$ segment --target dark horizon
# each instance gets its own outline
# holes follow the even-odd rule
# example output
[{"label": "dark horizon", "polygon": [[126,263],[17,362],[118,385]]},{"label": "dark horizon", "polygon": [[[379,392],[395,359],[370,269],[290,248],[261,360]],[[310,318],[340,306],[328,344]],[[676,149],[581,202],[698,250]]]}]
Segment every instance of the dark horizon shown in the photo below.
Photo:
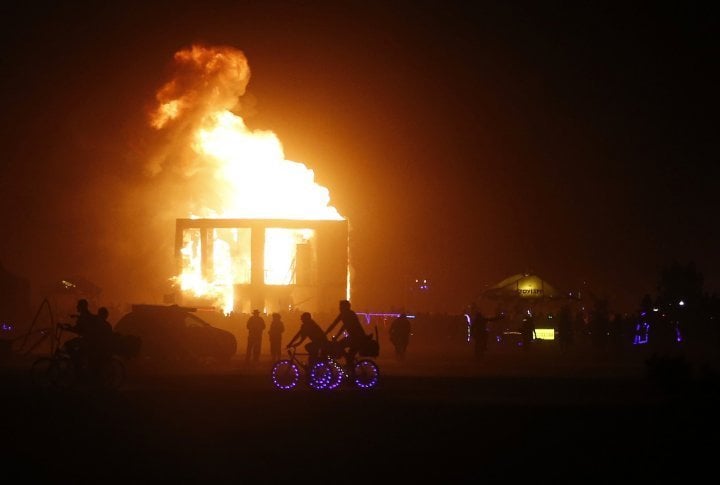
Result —
[{"label": "dark horizon", "polygon": [[316,2],[131,2],[120,5],[71,4],[37,8],[18,3],[1,7],[8,24],[0,36],[4,71],[0,100],[4,115],[2,141],[5,152],[0,189],[6,231],[0,250],[0,264],[30,281],[37,296],[53,280],[78,274],[99,285],[107,301],[132,303],[160,301],[174,275],[174,220],[188,216],[189,199],[203,195],[177,177],[153,178],[143,172],[149,156],[165,143],[148,128],[147,114],[167,76],[174,52],[194,44],[230,46],[245,53],[252,73],[240,106],[249,127],[274,131],[283,144],[286,158],[304,163],[329,190],[332,204],[351,224],[351,261],[354,268],[353,304],[357,309],[384,310],[402,305],[408,279],[429,278],[434,311],[460,311],[483,289],[517,273],[534,272],[561,289],[590,288],[619,310],[634,311],[644,293],[654,294],[661,268],[674,261],[697,264],[709,293],[720,291],[716,189],[718,170],[714,133],[717,98],[712,65],[717,53],[712,41],[718,18],[710,6],[693,2],[678,6],[551,3],[539,5],[451,2]]}]

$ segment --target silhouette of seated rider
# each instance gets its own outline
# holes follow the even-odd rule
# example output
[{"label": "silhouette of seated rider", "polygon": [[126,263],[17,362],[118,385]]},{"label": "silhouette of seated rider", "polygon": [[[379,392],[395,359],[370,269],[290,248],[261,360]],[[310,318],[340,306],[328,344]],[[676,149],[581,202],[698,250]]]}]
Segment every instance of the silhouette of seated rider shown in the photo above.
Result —
[{"label": "silhouette of seated rider", "polygon": [[326,335],[331,334],[336,326],[342,321],[342,324],[337,332],[331,339],[335,344],[334,347],[341,351],[348,368],[353,369],[356,355],[368,342],[373,336],[366,334],[356,313],[351,308],[351,303],[347,300],[340,300],[339,305],[339,314],[330,325],[325,332]]},{"label": "silhouette of seated rider", "polygon": [[328,347],[328,339],[320,326],[312,318],[310,312],[304,312],[301,316],[301,326],[299,330],[287,344],[286,348],[294,347],[299,345],[307,339],[311,341],[304,346],[309,356],[309,363],[311,364],[317,361],[321,354],[326,354]]}]

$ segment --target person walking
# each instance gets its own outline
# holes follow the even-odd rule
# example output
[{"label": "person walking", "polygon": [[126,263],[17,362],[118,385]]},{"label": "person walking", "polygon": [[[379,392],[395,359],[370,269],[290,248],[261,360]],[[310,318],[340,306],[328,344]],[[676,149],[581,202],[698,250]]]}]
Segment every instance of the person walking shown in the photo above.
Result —
[{"label": "person walking", "polygon": [[405,313],[401,313],[397,318],[392,321],[389,330],[390,339],[395,348],[395,352],[397,360],[404,360],[411,332],[411,327],[409,319]]},{"label": "person walking", "polygon": [[273,313],[268,333],[269,337],[271,360],[274,362],[280,360],[281,356],[281,345],[282,335],[284,331],[284,324],[279,313]]},{"label": "person walking", "polygon": [[521,327],[522,341],[522,349],[525,351],[529,351],[531,346],[533,342],[536,338],[536,332],[533,313],[529,309],[526,315],[523,319]]},{"label": "person walking", "polygon": [[252,316],[248,319],[247,324],[248,336],[246,356],[246,363],[254,362],[258,363],[261,351],[262,334],[266,326],[264,319],[259,314],[259,310],[255,309],[252,313]]},{"label": "person walking", "polygon": [[560,352],[564,355],[568,353],[573,341],[573,328],[572,313],[569,305],[566,304],[561,307],[556,320]]},{"label": "person walking", "polygon": [[488,322],[499,320],[503,317],[502,313],[492,317],[486,316],[479,310],[475,312],[475,313],[471,321],[470,335],[474,342],[474,355],[477,360],[482,360],[487,350],[488,338],[489,335]]}]

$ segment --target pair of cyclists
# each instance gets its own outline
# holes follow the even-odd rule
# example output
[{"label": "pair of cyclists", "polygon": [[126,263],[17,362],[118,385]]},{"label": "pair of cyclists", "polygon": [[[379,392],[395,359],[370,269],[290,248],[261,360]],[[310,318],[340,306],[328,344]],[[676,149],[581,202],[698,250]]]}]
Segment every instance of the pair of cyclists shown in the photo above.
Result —
[{"label": "pair of cyclists", "polygon": [[[348,368],[353,369],[355,361],[355,356],[372,337],[365,332],[356,313],[351,308],[349,300],[340,300],[339,305],[339,314],[325,331],[312,318],[311,314],[306,312],[301,315],[301,326],[298,332],[288,343],[287,348],[299,345],[307,339],[311,340],[305,347],[309,355],[310,362],[314,362],[322,355],[338,355],[343,357]],[[339,323],[343,323],[335,334],[328,339]]]}]

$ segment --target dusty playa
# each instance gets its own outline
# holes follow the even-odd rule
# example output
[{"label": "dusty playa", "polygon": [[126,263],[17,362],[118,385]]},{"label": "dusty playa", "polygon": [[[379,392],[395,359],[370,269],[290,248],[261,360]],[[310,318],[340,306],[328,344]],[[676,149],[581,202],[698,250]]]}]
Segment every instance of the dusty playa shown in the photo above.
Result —
[{"label": "dusty playa", "polygon": [[540,352],[531,355],[495,354],[479,365],[463,356],[413,355],[401,363],[386,357],[377,358],[383,375],[379,386],[369,391],[345,386],[332,392],[313,391],[304,386],[285,393],[272,387],[268,377],[269,361],[250,367],[238,360],[223,368],[147,373],[133,368],[125,388],[115,393],[92,393],[85,391],[46,392],[30,386],[22,365],[5,365],[2,375],[3,456],[6,465],[28,479],[46,481],[59,479],[120,483],[132,481],[204,483],[211,481],[274,482],[316,478],[356,483],[380,480],[471,481],[524,478],[577,480],[684,476],[709,470],[712,448],[704,444],[717,432],[716,410],[720,395],[716,382],[694,379],[675,389],[647,379],[640,359],[598,362],[576,358],[562,360]]}]

